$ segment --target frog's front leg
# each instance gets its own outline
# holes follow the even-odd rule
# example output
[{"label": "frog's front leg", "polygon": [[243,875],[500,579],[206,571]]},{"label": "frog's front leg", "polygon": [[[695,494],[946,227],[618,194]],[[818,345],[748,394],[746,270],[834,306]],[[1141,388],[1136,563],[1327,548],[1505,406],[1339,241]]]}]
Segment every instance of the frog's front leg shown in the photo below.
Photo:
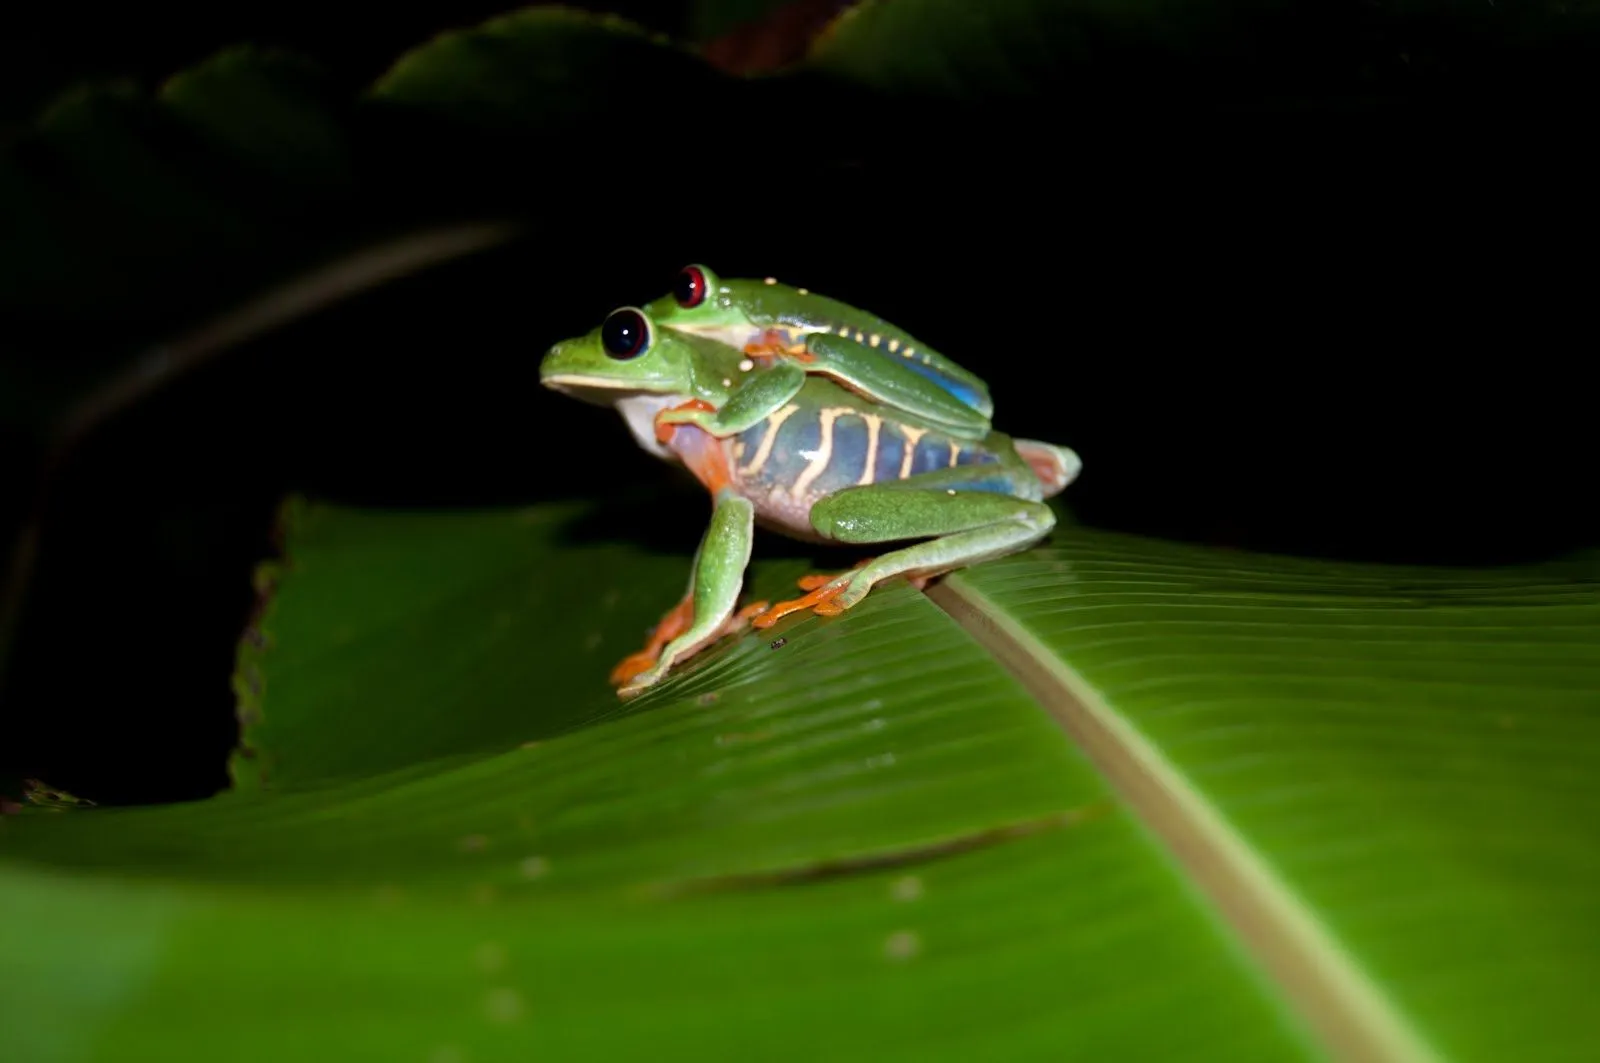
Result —
[{"label": "frog's front leg", "polygon": [[1044,538],[1055,525],[1055,513],[1043,503],[988,489],[974,489],[978,484],[993,485],[993,474],[979,469],[943,470],[890,483],[849,488],[814,504],[810,521],[819,533],[839,543],[864,544],[913,539],[929,540],[886,553],[830,580],[809,579],[801,585],[811,591],[801,598],[776,604],[752,621],[757,628],[769,627],[784,615],[809,607],[821,615],[835,615],[857,604],[877,583],[900,574],[919,580],[1026,549]]},{"label": "frog's front leg", "polygon": [[794,363],[782,362],[750,375],[728,398],[719,409],[697,399],[680,406],[661,411],[655,418],[657,436],[663,443],[671,438],[673,425],[693,425],[720,439],[745,431],[788,403],[802,387],[806,378],[806,371]]},{"label": "frog's front leg", "polygon": [[750,557],[754,523],[754,506],[750,501],[725,488],[717,492],[714,513],[694,560],[689,596],[667,618],[664,624],[677,619],[682,629],[666,642],[654,664],[626,681],[617,693],[624,698],[632,698],[662,680],[676,663],[697,652],[723,634],[735,614],[735,608]]}]

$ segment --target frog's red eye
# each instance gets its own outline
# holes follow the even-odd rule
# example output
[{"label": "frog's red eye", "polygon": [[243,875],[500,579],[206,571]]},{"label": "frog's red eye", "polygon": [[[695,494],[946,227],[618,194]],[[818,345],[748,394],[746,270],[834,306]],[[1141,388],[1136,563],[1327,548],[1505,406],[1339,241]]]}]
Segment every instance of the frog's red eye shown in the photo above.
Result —
[{"label": "frog's red eye", "polygon": [[601,331],[602,346],[609,356],[621,360],[631,359],[643,353],[648,344],[649,336],[649,326],[643,314],[631,308],[624,308],[612,312],[604,321]]},{"label": "frog's red eye", "polygon": [[687,266],[678,275],[674,291],[675,297],[680,306],[686,309],[691,309],[700,305],[705,299],[707,292],[707,284],[704,271],[696,266]]}]

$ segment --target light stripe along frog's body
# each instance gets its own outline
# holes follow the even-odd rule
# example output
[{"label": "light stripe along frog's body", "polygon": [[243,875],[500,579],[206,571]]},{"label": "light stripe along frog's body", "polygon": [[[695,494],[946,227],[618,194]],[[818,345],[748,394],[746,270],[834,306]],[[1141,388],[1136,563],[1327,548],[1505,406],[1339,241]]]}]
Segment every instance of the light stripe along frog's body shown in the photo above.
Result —
[{"label": "light stripe along frog's body", "polygon": [[626,659],[612,675],[626,698],[662,680],[670,669],[766,605],[735,612],[756,523],[811,541],[857,544],[926,540],[898,548],[838,577],[807,577],[804,597],[779,604],[754,619],[757,626],[768,626],[784,614],[808,607],[829,616],[855,605],[877,582],[900,574],[918,580],[1029,547],[1048,534],[1056,518],[1043,500],[1065,488],[1080,470],[1077,456],[1067,448],[1009,437],[991,429],[976,438],[898,407],[868,400],[825,374],[811,374],[793,359],[781,358],[756,366],[743,350],[690,333],[660,329],[637,308],[614,311],[598,330],[550,348],[540,368],[544,384],[584,400],[617,407],[644,448],[688,467],[714,496],[712,519],[695,560],[687,595],[661,622],[645,650]]}]

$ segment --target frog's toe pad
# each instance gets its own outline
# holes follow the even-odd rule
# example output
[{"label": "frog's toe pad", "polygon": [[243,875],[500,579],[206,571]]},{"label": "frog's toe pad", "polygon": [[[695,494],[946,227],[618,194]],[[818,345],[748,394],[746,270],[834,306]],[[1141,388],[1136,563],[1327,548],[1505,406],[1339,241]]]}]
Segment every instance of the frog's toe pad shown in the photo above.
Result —
[{"label": "frog's toe pad", "polygon": [[638,696],[653,686],[655,681],[646,679],[647,680],[636,680],[620,687],[617,691],[619,698],[626,701]]},{"label": "frog's toe pad", "polygon": [[814,607],[814,612],[823,616],[835,616],[857,605],[869,594],[873,587],[873,582],[858,579],[853,573],[845,577],[841,577],[841,586],[828,595]]},{"label": "frog's toe pad", "polygon": [[768,609],[770,605],[769,601],[761,600],[750,604],[739,610],[732,619],[731,623],[741,628],[744,623],[757,616]]},{"label": "frog's toe pad", "polygon": [[630,655],[618,664],[610,674],[610,683],[614,686],[622,686],[650,669],[656,662],[657,656],[647,650]]},{"label": "frog's toe pad", "polygon": [[847,607],[834,598],[820,599],[813,607],[813,612],[820,616],[835,616],[844,612]]}]

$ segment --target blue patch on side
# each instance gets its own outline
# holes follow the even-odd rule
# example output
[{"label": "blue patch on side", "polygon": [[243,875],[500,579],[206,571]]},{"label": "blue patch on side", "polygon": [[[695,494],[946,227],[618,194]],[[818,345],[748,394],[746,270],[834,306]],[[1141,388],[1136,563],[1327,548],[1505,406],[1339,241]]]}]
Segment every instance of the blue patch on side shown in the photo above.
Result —
[{"label": "blue patch on side", "polygon": [[777,463],[774,476],[776,482],[789,486],[810,464],[820,447],[821,430],[816,410],[801,410],[784,421],[779,430],[779,436],[773,449],[771,461]]},{"label": "blue patch on side", "polygon": [[868,435],[866,421],[860,415],[844,415],[834,420],[831,452],[829,466],[820,479],[822,490],[830,491],[853,485],[859,481],[865,464]]},{"label": "blue patch on side", "polygon": [[915,475],[950,467],[950,441],[942,436],[935,436],[930,433],[917,443],[910,474]]},{"label": "blue patch on side", "polygon": [[875,470],[875,482],[882,483],[898,480],[901,463],[903,458],[905,442],[899,430],[886,423],[880,433]]},{"label": "blue patch on side", "polygon": [[769,423],[767,419],[762,420],[739,434],[738,438],[744,447],[743,457],[739,461],[740,465],[746,464],[753,459],[768,429]]},{"label": "blue patch on side", "polygon": [[914,358],[905,361],[906,365],[914,371],[937,384],[964,404],[976,410],[981,407],[980,397],[977,391],[970,386],[946,376],[933,367],[924,364]]},{"label": "blue patch on side", "polygon": [[973,491],[1009,495],[1013,493],[1013,486],[1012,481],[1004,477],[990,477],[969,482],[958,486],[953,485],[958,492],[966,492]]}]

